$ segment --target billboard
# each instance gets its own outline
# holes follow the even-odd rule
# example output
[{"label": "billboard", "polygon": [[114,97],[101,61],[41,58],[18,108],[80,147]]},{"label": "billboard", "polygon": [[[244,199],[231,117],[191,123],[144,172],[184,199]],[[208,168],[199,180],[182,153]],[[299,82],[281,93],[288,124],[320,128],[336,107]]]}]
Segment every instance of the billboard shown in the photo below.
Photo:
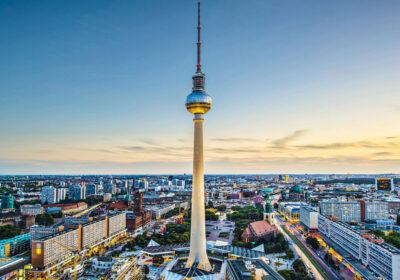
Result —
[{"label": "billboard", "polygon": [[393,179],[391,178],[376,178],[376,189],[379,191],[384,191],[388,192],[393,191]]}]

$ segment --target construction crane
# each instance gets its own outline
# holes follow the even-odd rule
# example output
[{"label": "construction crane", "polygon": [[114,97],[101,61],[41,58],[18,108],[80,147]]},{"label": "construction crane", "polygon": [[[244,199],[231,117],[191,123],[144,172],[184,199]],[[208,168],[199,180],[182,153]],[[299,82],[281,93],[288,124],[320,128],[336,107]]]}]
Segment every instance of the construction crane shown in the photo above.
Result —
[{"label": "construction crane", "polygon": [[54,241],[52,242],[71,252],[74,254],[73,271],[73,279],[76,280],[77,280],[77,267],[78,259],[77,261],[78,250],[76,249],[71,248],[60,243],[56,241]]}]

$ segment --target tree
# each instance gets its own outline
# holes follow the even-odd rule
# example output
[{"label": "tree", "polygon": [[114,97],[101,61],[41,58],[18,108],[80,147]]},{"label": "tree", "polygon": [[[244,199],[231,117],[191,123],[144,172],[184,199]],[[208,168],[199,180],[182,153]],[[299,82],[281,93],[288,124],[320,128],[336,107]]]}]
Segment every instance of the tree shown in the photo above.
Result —
[{"label": "tree", "polygon": [[226,205],[221,205],[217,207],[217,210],[222,212],[226,210],[227,209]]},{"label": "tree", "polygon": [[146,275],[150,272],[149,267],[146,265],[143,266],[144,274]]},{"label": "tree", "polygon": [[325,254],[324,259],[329,265],[334,265],[335,263],[335,261],[333,259],[331,254],[330,253],[326,253],[328,254]]},{"label": "tree", "polygon": [[214,212],[210,211],[206,211],[205,214],[205,218],[206,220],[217,221],[218,219],[218,217]]},{"label": "tree", "polygon": [[294,258],[294,254],[292,250],[289,248],[287,248],[286,251],[286,258],[289,259],[293,259]]},{"label": "tree", "polygon": [[212,201],[210,201],[212,200],[208,201],[208,203],[206,207],[207,208],[214,208],[214,205]]},{"label": "tree", "polygon": [[300,259],[296,259],[292,264],[293,268],[296,272],[300,274],[307,275],[307,270],[305,266],[303,261]]},{"label": "tree", "polygon": [[286,280],[292,280],[291,273],[291,271],[289,270],[279,270],[278,273]]},{"label": "tree", "polygon": [[264,243],[264,249],[266,253],[266,254],[277,253],[286,252],[287,255],[287,252],[288,254],[289,244],[281,233],[278,233],[277,236],[272,238],[268,241]]},{"label": "tree", "polygon": [[12,225],[3,225],[5,226],[0,226],[0,240],[11,238],[12,238],[20,234],[21,230],[21,229]]},{"label": "tree", "polygon": [[307,244],[311,246],[312,249],[317,250],[318,250],[320,246],[318,240],[315,238],[310,236],[309,235],[306,239]]},{"label": "tree", "polygon": [[400,215],[397,215],[397,220],[396,218],[397,224],[398,225],[400,226]]},{"label": "tree", "polygon": [[312,206],[317,206],[318,204],[318,200],[316,199],[312,199],[310,202]]},{"label": "tree", "polygon": [[400,249],[400,232],[391,231],[388,235],[384,237],[385,241],[386,242],[391,245],[399,249]]},{"label": "tree", "polygon": [[376,230],[372,230],[371,233],[378,237],[379,237],[383,238],[385,235],[385,234],[382,230],[378,229],[374,229]]},{"label": "tree", "polygon": [[50,214],[55,218],[62,218],[63,217],[63,213],[61,211],[56,213]]},{"label": "tree", "polygon": [[54,217],[52,215],[45,213],[44,214],[40,214],[36,216],[35,222],[40,225],[49,226],[54,224]]}]

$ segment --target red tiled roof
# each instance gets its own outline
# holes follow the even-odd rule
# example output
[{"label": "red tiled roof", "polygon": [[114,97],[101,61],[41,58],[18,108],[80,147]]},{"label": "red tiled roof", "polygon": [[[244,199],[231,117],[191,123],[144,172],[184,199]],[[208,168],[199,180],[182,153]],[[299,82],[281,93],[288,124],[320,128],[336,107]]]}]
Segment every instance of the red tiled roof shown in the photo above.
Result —
[{"label": "red tiled roof", "polygon": [[242,238],[247,238],[252,236],[252,234],[249,228],[248,227],[243,231],[242,236]]},{"label": "red tiled roof", "polygon": [[262,221],[257,221],[250,224],[249,227],[251,227],[256,236],[260,236],[265,234],[266,233],[277,230],[276,229],[276,227],[272,225],[270,225],[268,221],[264,220],[260,220]]}]

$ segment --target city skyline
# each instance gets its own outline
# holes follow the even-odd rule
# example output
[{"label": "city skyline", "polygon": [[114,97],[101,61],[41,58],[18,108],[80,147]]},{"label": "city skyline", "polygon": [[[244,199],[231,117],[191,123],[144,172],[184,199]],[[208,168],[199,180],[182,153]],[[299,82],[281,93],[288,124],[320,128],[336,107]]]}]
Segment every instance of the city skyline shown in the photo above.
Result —
[{"label": "city skyline", "polygon": [[[209,113],[205,142],[205,174],[228,173],[363,173],[400,172],[400,130],[397,125],[400,118],[400,66],[400,39],[397,31],[400,27],[400,20],[397,13],[400,3],[387,1],[385,5],[367,1],[320,3],[305,6],[300,3],[271,3],[259,1],[244,4],[240,1],[204,1],[205,44],[202,57],[208,77],[207,87],[216,104],[225,103]],[[0,86],[0,128],[3,132],[0,147],[0,174],[180,174],[191,172],[192,144],[192,128],[182,100],[191,90],[189,75],[193,73],[195,38],[194,33],[196,10],[192,2],[178,1],[167,4],[161,1],[145,3],[90,1],[81,4],[41,2],[0,3],[0,36],[7,39],[2,46],[0,72],[4,80]]]}]

